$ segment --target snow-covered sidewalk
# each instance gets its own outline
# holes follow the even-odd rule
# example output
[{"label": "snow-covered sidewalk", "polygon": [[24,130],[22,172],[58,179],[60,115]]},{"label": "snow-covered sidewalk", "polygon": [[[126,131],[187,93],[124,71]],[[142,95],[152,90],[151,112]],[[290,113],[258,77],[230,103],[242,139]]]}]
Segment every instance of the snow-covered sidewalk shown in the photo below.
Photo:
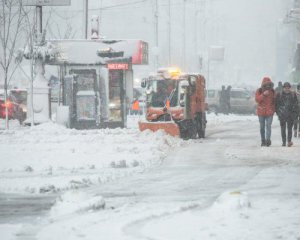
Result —
[{"label": "snow-covered sidewalk", "polygon": [[300,182],[299,139],[294,139],[296,145],[291,148],[281,146],[280,134],[278,122],[274,120],[273,143],[271,147],[260,147],[259,131],[257,118],[242,116],[208,116],[213,129],[208,129],[208,136],[206,140],[191,141],[189,145],[175,151],[167,158],[162,166],[151,171],[114,183],[110,183],[83,191],[73,191],[62,195],[56,202],[49,213],[50,223],[35,234],[38,239],[45,240],[61,238],[66,240],[83,239],[98,239],[103,236],[107,240],[121,240],[147,239],[164,240],[171,239],[176,240],[189,239],[246,240],[259,239],[268,240],[279,239],[296,240],[300,239],[300,209],[299,200]]},{"label": "snow-covered sidewalk", "polygon": [[130,175],[134,172],[141,172],[148,168],[159,165],[166,155],[173,147],[180,146],[187,143],[177,138],[172,137],[160,132],[154,134],[147,131],[140,133],[137,128],[137,117],[130,117],[130,126],[134,128],[124,129],[77,130],[68,128],[52,123],[48,123],[33,127],[34,128],[26,127],[12,126],[10,130],[0,130],[0,192],[21,192],[40,193],[57,191],[89,186],[89,185],[107,182],[120,177]]},{"label": "snow-covered sidewalk", "polygon": [[[171,137],[163,133],[139,132],[137,128],[137,117],[130,118],[130,129],[73,130],[50,123],[30,128],[12,128],[8,131],[0,131],[0,150],[5,156],[7,161],[1,159],[0,186],[4,192],[27,191],[37,193],[51,191],[72,190],[60,193],[46,218],[38,219],[39,224],[1,224],[0,230],[8,240],[19,236],[42,240],[57,239],[98,239],[103,236],[107,239],[209,239],[230,240],[241,239],[250,240],[259,238],[264,240],[283,239],[300,239],[299,223],[300,219],[299,190],[299,151],[300,139],[295,139],[295,146],[291,148],[281,148],[278,121],[274,117],[273,142],[271,148],[261,148],[257,116],[218,115],[209,114],[208,121],[207,139],[185,141]],[[83,190],[77,188],[96,185]],[[151,172],[147,170],[156,166]]]}]

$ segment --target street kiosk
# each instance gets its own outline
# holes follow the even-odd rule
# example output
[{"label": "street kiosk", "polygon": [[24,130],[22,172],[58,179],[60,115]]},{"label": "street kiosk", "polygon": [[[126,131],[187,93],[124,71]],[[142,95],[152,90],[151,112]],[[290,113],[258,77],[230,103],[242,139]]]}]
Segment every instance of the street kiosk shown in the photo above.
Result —
[{"label": "street kiosk", "polygon": [[58,106],[69,112],[63,114],[69,118],[65,121],[69,127],[79,129],[127,127],[127,109],[133,98],[133,75],[132,64],[148,64],[148,58],[147,52],[148,48],[146,42],[139,40],[52,40],[51,43],[59,53],[55,59],[47,64],[60,66],[60,74],[62,89],[62,107]]}]

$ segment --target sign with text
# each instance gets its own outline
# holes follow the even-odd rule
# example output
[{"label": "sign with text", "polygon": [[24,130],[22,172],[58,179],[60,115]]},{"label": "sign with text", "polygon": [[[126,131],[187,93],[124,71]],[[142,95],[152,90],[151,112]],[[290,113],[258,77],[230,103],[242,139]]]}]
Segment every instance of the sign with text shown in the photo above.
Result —
[{"label": "sign with text", "polygon": [[108,69],[111,70],[128,70],[129,68],[129,67],[128,63],[108,63],[107,66]]},{"label": "sign with text", "polygon": [[67,6],[71,5],[71,0],[23,0],[22,2],[24,6]]}]

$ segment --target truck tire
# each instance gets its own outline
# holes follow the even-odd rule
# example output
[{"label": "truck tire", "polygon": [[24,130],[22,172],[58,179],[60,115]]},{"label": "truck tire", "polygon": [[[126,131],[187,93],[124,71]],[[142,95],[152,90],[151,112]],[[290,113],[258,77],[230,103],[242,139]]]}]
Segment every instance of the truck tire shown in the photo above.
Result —
[{"label": "truck tire", "polygon": [[195,123],[196,122],[191,119],[187,119],[177,122],[177,123],[179,127],[180,133],[180,137],[185,140],[192,139],[196,139],[197,137],[197,127]]}]

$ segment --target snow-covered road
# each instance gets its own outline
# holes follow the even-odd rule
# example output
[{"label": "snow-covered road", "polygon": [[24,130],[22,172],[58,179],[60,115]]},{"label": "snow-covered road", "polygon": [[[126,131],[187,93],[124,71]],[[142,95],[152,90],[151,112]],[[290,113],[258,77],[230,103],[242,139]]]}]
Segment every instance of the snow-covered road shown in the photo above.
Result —
[{"label": "snow-covered road", "polygon": [[[300,157],[300,139],[294,139],[295,146],[291,148],[281,148],[277,119],[274,119],[273,136],[273,145],[269,148],[261,148],[258,134],[258,122],[255,117],[235,116],[229,119],[225,116],[211,117],[206,139],[172,143],[166,138],[167,144],[160,146],[169,150],[160,149],[165,155],[160,165],[156,165],[103,184],[92,185],[88,188],[68,191],[59,198],[39,227],[33,229],[25,225],[20,227],[9,235],[11,240],[17,232],[21,232],[25,237],[27,228],[33,239],[45,240],[56,239],[72,240],[77,239],[96,239],[117,240],[149,239],[153,240],[180,239],[262,239],[266,240],[281,239],[300,240]],[[153,159],[157,158],[158,154],[153,154]]]},{"label": "snow-covered road", "polygon": [[[78,215],[74,218],[70,217],[66,220],[59,217],[53,223],[38,234],[41,239],[54,239],[62,235],[66,239],[97,239],[102,236],[107,239],[210,239],[300,239],[300,206],[299,183],[300,177],[299,146],[290,149],[280,147],[278,124],[274,131],[274,147],[260,149],[257,134],[258,125],[254,122],[234,122],[208,130],[208,137],[204,140],[198,140],[191,144],[172,152],[160,167],[145,173],[130,177],[125,180],[94,187],[87,191],[92,195],[100,195],[104,197],[106,204],[105,210]],[[49,238],[49,232],[56,232],[52,236]]]}]

